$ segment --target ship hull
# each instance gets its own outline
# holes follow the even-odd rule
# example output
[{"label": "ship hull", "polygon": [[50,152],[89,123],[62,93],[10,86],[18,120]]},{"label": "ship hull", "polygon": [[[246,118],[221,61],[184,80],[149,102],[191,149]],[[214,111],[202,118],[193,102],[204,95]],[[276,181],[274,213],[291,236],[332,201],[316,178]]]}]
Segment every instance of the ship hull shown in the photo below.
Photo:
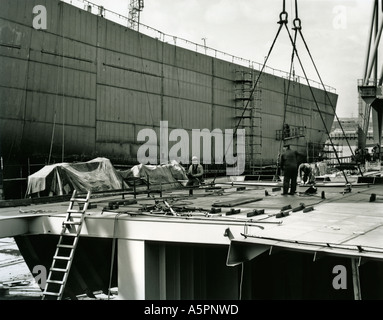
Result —
[{"label": "ship hull", "polygon": [[[10,185],[13,178],[23,178],[40,168],[39,164],[67,161],[89,160],[99,156],[108,158],[115,164],[135,165],[145,159],[152,163],[175,159],[187,164],[193,154],[198,154],[205,165],[226,165],[227,152],[234,157],[240,154],[237,143],[230,150],[230,142],[219,144],[213,136],[217,132],[225,139],[225,133],[245,133],[244,146],[242,151],[246,170],[276,163],[282,144],[280,133],[284,123],[288,123],[294,132],[300,132],[288,142],[302,153],[318,156],[321,146],[326,140],[334,118],[337,97],[335,93],[315,88],[272,75],[166,43],[60,1],[46,1],[47,17],[47,29],[35,29],[33,25],[34,9],[42,1],[3,1],[0,16],[0,72],[8,76],[0,78],[0,137],[1,155],[5,167],[4,178]],[[202,132],[207,132],[207,142],[203,139]],[[193,140],[194,132],[201,133]],[[204,141],[196,144],[196,138]]]}]

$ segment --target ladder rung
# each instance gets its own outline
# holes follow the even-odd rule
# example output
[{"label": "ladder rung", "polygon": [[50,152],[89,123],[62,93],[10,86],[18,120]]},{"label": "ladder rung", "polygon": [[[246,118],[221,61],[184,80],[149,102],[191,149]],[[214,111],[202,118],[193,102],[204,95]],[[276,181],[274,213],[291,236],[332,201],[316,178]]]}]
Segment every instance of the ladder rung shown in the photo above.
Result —
[{"label": "ladder rung", "polygon": [[76,237],[79,235],[76,233],[62,233],[61,236],[65,236]]},{"label": "ladder rung", "polygon": [[50,292],[44,292],[43,295],[58,296],[60,296],[60,293]]},{"label": "ladder rung", "polygon": [[68,208],[67,213],[76,213],[81,214],[85,211],[81,210],[73,209],[69,209]]},{"label": "ladder rung", "polygon": [[73,258],[70,257],[60,256],[54,256],[54,259],[59,260],[65,260],[69,261]]},{"label": "ladder rung", "polygon": [[59,244],[56,246],[59,248],[63,248],[72,249],[76,246],[73,245]]},{"label": "ladder rung", "polygon": [[57,284],[61,284],[60,285],[64,284],[64,281],[54,280],[46,280],[47,283]]},{"label": "ladder rung", "polygon": [[85,203],[88,202],[89,199],[85,198],[71,198],[70,201],[75,202]]},{"label": "ladder rung", "polygon": [[68,221],[64,221],[63,224],[70,225],[79,225],[82,223],[80,222]]},{"label": "ladder rung", "polygon": [[[73,258],[76,243],[80,234],[80,226],[78,231],[74,233],[65,233],[66,229],[70,230],[71,228],[65,226],[77,225],[81,226],[83,220],[77,221],[70,220],[70,216],[72,213],[82,215],[79,217],[71,217],[74,218],[79,218],[83,219],[87,207],[87,203],[89,203],[90,193],[89,191],[86,198],[76,198],[77,191],[75,190],[70,201],[71,203],[69,208],[67,211],[67,220],[63,222],[63,228],[61,233],[59,242],[56,247],[56,252],[53,257],[53,261],[52,265],[50,269],[51,274],[50,272],[49,279],[53,272],[59,272],[64,273],[64,280],[55,280],[47,279],[47,284],[46,291],[49,284],[61,285],[59,292],[60,293],[47,291],[42,294],[49,296],[56,296],[60,300],[65,284],[65,280],[68,275],[70,269],[70,265]],[[57,260],[62,260],[67,261],[67,268],[54,267]],[[62,256],[58,254],[60,248],[71,249],[69,256]],[[63,244],[62,241],[65,236],[71,237],[75,237],[73,244]],[[73,202],[84,203],[83,209],[79,210],[73,209]]]},{"label": "ladder rung", "polygon": [[69,271],[67,269],[57,268],[50,268],[51,271],[60,272],[66,273]]}]

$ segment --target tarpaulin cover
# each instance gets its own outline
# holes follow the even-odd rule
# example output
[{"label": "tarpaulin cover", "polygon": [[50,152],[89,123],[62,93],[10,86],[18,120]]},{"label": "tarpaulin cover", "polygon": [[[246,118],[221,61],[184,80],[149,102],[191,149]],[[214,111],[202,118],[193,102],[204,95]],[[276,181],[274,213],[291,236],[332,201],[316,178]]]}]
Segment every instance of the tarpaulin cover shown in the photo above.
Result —
[{"label": "tarpaulin cover", "polygon": [[162,188],[181,186],[179,180],[188,180],[185,169],[176,161],[174,160],[166,164],[156,165],[146,165],[140,164],[135,166],[129,170],[120,172],[123,176],[130,185],[132,185],[134,181],[139,181],[142,183],[149,183],[150,186],[155,185],[160,187],[161,184]]},{"label": "tarpaulin cover", "polygon": [[51,165],[47,165],[37,172],[28,177],[27,196],[41,192],[48,195],[62,195],[70,193],[74,190],[82,192],[93,191],[91,192],[117,190],[122,189],[123,180],[121,174],[114,168],[109,159],[103,158],[97,158],[87,162],[71,163],[62,163]]}]

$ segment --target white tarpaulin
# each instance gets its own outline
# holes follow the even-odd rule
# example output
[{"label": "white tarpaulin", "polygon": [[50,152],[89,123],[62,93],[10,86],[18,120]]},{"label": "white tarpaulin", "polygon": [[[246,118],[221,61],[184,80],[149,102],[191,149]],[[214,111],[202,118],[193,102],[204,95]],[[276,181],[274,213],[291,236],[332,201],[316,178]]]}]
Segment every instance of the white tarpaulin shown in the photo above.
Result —
[{"label": "white tarpaulin", "polygon": [[103,158],[97,158],[87,162],[71,163],[62,163],[46,166],[37,172],[28,177],[28,185],[26,195],[29,196],[37,193],[42,192],[46,195],[62,195],[70,193],[75,189],[81,192],[93,191],[91,192],[114,190],[122,189],[122,177],[118,171],[114,168],[109,159]]}]

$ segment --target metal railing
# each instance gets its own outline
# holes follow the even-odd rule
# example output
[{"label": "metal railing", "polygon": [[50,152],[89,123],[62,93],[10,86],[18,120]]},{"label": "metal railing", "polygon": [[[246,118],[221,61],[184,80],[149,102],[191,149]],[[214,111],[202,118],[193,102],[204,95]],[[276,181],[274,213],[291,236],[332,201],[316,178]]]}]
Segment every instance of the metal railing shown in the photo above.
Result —
[{"label": "metal railing", "polygon": [[[139,32],[163,42],[177,46],[209,56],[226,61],[230,62],[259,71],[263,69],[263,64],[247,59],[243,58],[215,49],[188,40],[183,38],[167,34],[144,24],[139,23]],[[121,14],[108,10],[103,7],[86,0],[60,0],[62,1],[94,14],[100,15],[104,18],[129,28],[133,24],[137,25],[138,23]],[[291,76],[288,72],[266,66],[265,67],[262,72],[300,83],[305,85],[307,81],[310,86],[326,90],[326,91],[336,93],[336,89],[328,85],[324,85],[324,89],[320,82],[300,76]]]},{"label": "metal railing", "polygon": [[290,127],[288,130],[288,131],[281,129],[283,130],[277,130],[276,133],[276,140],[280,140],[292,138],[304,137],[306,133],[306,128],[301,126],[290,126]]},{"label": "metal railing", "polygon": [[359,79],[357,80],[358,84],[358,86],[376,86],[378,85],[378,81],[379,80],[370,78],[366,80],[366,83],[364,79]]}]

